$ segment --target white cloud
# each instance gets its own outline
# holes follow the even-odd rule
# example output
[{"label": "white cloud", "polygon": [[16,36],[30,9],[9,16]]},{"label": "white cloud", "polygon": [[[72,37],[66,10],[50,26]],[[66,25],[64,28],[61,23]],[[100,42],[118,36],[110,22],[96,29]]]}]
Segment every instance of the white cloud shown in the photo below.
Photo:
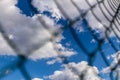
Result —
[{"label": "white cloud", "polygon": [[54,63],[58,60],[54,59],[50,61],[47,61],[47,64],[50,65],[54,64]]},{"label": "white cloud", "polygon": [[73,74],[70,70],[67,70],[63,71],[55,71],[53,75],[52,75],[48,77],[52,80],[78,80],[78,76]]},{"label": "white cloud", "polygon": [[98,77],[97,73],[98,75],[98,71],[96,67],[89,66],[87,63],[88,62],[83,61],[78,63],[77,64],[72,62],[73,63],[70,63],[64,67],[66,68],[60,71],[56,70],[58,71],[55,71],[53,75],[48,76],[48,78],[50,78],[52,80],[81,80],[82,78],[81,79],[80,75],[84,75],[83,76],[83,80],[101,80],[100,77]]},{"label": "white cloud", "polygon": [[51,12],[52,12],[52,16],[55,16],[59,18],[62,16],[63,17],[67,17],[65,16],[60,12],[62,11],[59,11],[58,6],[57,7],[55,1],[59,4],[61,8],[65,13],[68,17],[68,18],[72,20],[76,19],[79,15],[79,13],[75,7],[74,4],[73,6],[70,0],[61,1],[57,0],[33,0],[33,5],[38,8],[39,11],[42,12],[45,10],[47,10]]},{"label": "white cloud", "polygon": [[53,58],[53,59],[46,62],[48,65],[53,65],[55,63],[62,63],[64,59],[63,59],[59,57],[55,57],[57,58]]},{"label": "white cloud", "polygon": [[100,72],[104,73],[108,73],[111,72],[111,71],[114,67],[114,71],[115,71],[119,70],[119,66],[120,56],[120,51],[117,52],[109,56],[114,59],[113,60],[111,63],[111,65],[105,68],[102,68],[104,69]]},{"label": "white cloud", "polygon": [[[11,40],[16,44],[22,54],[23,53],[25,55],[31,53],[29,52],[34,51],[36,52],[32,52],[34,53],[30,55],[30,58],[34,59],[32,60],[38,59],[51,57],[55,57],[58,56],[54,48],[53,42],[54,42],[50,41],[53,37],[52,33],[57,32],[59,32],[58,29],[55,24],[52,20],[44,16],[39,14],[32,17],[28,17],[20,13],[22,12],[15,6],[17,2],[17,0],[1,0],[0,5],[0,9],[2,12],[0,14],[0,22],[2,26],[5,30],[6,33],[10,39]],[[0,34],[0,41],[2,42],[0,46],[0,54],[2,55],[6,54],[13,55],[15,53],[11,48],[6,42]],[[70,56],[74,54],[75,54],[74,51],[67,49],[64,47],[59,43],[58,42],[63,38],[60,36],[58,36],[57,39],[53,39],[57,41],[57,43],[55,42],[56,49],[57,48],[61,49],[60,53],[61,53],[60,55]],[[45,22],[46,25],[49,25],[47,31],[42,24]],[[38,21],[38,15],[40,20],[41,19],[43,22]],[[39,46],[40,46],[42,47],[40,49]],[[55,35],[54,38],[56,38]],[[46,21],[47,19],[47,23]],[[40,45],[44,45],[42,46]]]},{"label": "white cloud", "polygon": [[[90,11],[89,11],[85,17],[85,18],[88,22],[88,23],[92,29],[98,29],[98,31],[99,31],[101,35],[100,34],[100,38],[105,38],[105,35],[106,27],[111,27],[108,25],[112,24],[109,22],[111,21],[113,17],[110,15],[115,15],[115,13],[110,7],[108,3],[108,1],[104,0],[106,1],[102,1],[104,2],[100,4],[100,5],[102,9],[102,10],[100,9],[98,4],[96,3],[99,3],[95,0],[86,0],[88,1],[82,0],[72,0],[77,6],[79,8],[80,12],[81,13],[79,14],[79,12],[72,3],[71,0],[64,0],[66,1],[56,0],[33,0],[33,2],[34,6],[35,6],[41,11],[45,10],[49,10],[49,11],[54,13],[60,16],[61,18],[61,16],[63,17],[64,16],[72,20],[77,19],[75,18],[80,16],[79,15],[81,14],[87,11],[88,10],[90,10],[90,7],[87,2],[87,1],[89,2],[91,6],[96,5],[95,8],[91,9],[93,10],[93,13]],[[117,35],[119,36],[119,34],[120,34],[118,29],[117,29],[115,25],[112,25],[112,27]],[[111,33],[109,33],[107,34],[111,36],[110,37],[115,35],[112,29]],[[67,15],[64,15],[62,16],[63,15],[59,13],[61,12],[58,10],[60,10],[66,14]],[[57,8],[55,2],[57,2],[57,4],[62,8]],[[116,0],[116,4],[115,8],[118,9],[116,8],[120,5],[118,5]],[[116,19],[115,22],[118,27],[119,25],[116,21]],[[107,5],[105,5],[104,7],[103,3]],[[107,7],[107,11],[105,7],[105,6]],[[113,4],[114,6],[114,3],[110,3]],[[43,4],[46,3],[45,5]],[[105,14],[106,16],[103,15]],[[96,16],[97,18],[94,17]],[[102,11],[103,9],[103,13]],[[94,13],[94,16],[93,14]],[[120,29],[119,27],[118,28]]]},{"label": "white cloud", "polygon": [[44,79],[38,78],[34,78],[31,80],[42,80]]},{"label": "white cloud", "polygon": [[[58,43],[54,45],[50,42],[48,42],[48,43],[44,45],[44,46],[37,50],[32,54],[31,53],[30,58],[32,58],[34,60],[43,58],[47,58],[61,56],[67,56],[68,57],[73,55],[77,53],[72,50],[68,49],[64,47],[60,44]],[[58,52],[57,54],[57,49],[59,49],[60,49],[59,54]],[[54,48],[56,48],[58,48],[56,49]],[[55,46],[56,47],[54,47],[54,46]]]},{"label": "white cloud", "polygon": [[[1,5],[0,5],[0,9],[4,9],[0,14],[1,19],[0,20],[1,24],[5,30],[7,35],[11,34],[14,38],[15,39],[12,39],[14,42],[18,47],[21,51],[21,53],[28,53],[31,49],[32,51],[33,47],[36,47],[41,44],[47,41],[48,41],[48,38],[49,40],[51,36],[48,31],[43,28],[41,23],[38,23],[40,22],[32,18],[28,17],[27,17],[24,15],[20,14],[20,10],[14,5],[17,3],[13,3],[13,5],[12,2],[8,0],[3,0],[0,4],[3,4]],[[8,2],[12,3],[10,4],[6,2]],[[41,43],[38,42],[40,41]],[[15,1],[17,0],[13,0]],[[43,35],[45,36],[42,36]]]},{"label": "white cloud", "polygon": [[108,66],[102,69],[101,72],[103,75],[108,74],[110,74],[110,72],[114,73],[113,76],[114,77],[119,79],[120,77],[120,64],[119,66],[120,60],[120,51],[119,51],[115,53],[111,55],[110,54],[110,58],[114,59],[113,60],[110,65],[111,66]]},{"label": "white cloud", "polygon": [[[63,1],[59,0],[53,0],[56,1],[59,6],[60,6],[59,10],[60,10],[66,15],[62,15],[64,16],[68,19],[75,20],[77,16],[78,18],[80,15],[81,14],[89,10],[89,11],[85,17],[84,17],[88,22],[88,23],[92,29],[97,29],[95,28],[99,29],[101,36],[100,34],[100,38],[105,38],[105,35],[106,27],[110,27],[111,28],[109,25],[112,23],[110,22],[112,19],[113,18],[110,14],[111,14],[114,15],[115,15],[115,12],[112,10],[111,9],[108,3],[109,2],[105,0],[105,1],[102,2],[105,4],[105,6],[103,5],[102,3],[100,5],[102,9],[102,10],[99,8],[99,5],[96,5],[95,8],[92,9],[93,13],[90,11],[90,7],[87,2],[88,1],[89,2],[91,6],[92,6],[98,3],[96,0],[90,0],[84,1],[86,0],[72,0],[76,5],[79,9],[81,11],[78,11],[72,3],[71,0],[67,0]],[[113,29],[114,29],[116,34],[119,36],[119,34],[120,34],[118,29],[117,29],[115,25],[112,25]],[[112,36],[115,35],[112,30],[111,34],[109,32],[108,35],[112,35]],[[119,5],[118,5],[116,1],[116,6],[115,6],[116,8],[116,10]],[[116,21],[115,19],[115,21],[116,25],[119,26],[119,25]],[[106,10],[106,8],[104,7],[106,6],[108,10]],[[49,2],[49,0],[44,0],[47,1]],[[111,3],[111,4],[115,5],[112,3]],[[109,11],[111,13],[109,14]],[[103,15],[105,14],[106,16]],[[96,16],[97,18],[94,17]],[[101,11],[103,10],[103,12]],[[93,14],[94,12],[94,16]]]},{"label": "white cloud", "polygon": [[32,3],[41,13],[44,11],[48,11],[52,13],[51,17],[52,15],[52,17],[56,17],[56,19],[62,18],[61,17],[61,15],[58,9],[53,0],[33,0]]},{"label": "white cloud", "polygon": [[[0,44],[1,42],[0,47],[0,53],[3,53],[1,54],[0,55],[7,54],[5,55],[9,55],[13,54],[14,55],[15,55],[13,49],[12,51],[11,47],[8,46],[8,45],[2,36],[0,32]],[[10,54],[10,53],[11,53],[11,54]]]},{"label": "white cloud", "polygon": [[96,41],[97,40],[93,39],[89,42],[92,43],[96,43]]},{"label": "white cloud", "polygon": [[[110,15],[116,15],[115,14],[115,13],[110,7],[108,3],[108,1],[104,0],[106,1],[103,1],[100,5],[100,8],[99,6],[99,5],[97,5],[91,10],[93,11],[89,11],[86,16],[85,18],[88,22],[88,23],[92,29],[96,29],[96,28],[100,30],[101,33],[99,34],[103,34],[101,36],[102,38],[106,38],[106,35],[105,34],[107,33],[105,33],[108,29],[105,28],[109,27],[107,28],[113,28],[115,32],[119,37],[120,35],[120,33],[118,29],[120,29],[118,26],[120,25],[118,25],[116,20],[114,20],[114,22],[116,25],[117,26],[114,25],[110,26],[111,24],[111,22],[110,22],[113,18],[114,17]],[[87,1],[91,4],[89,5],[93,5],[97,3],[96,0],[89,0]],[[115,36],[115,35],[112,29],[111,29],[111,33],[109,33],[107,34],[109,37],[114,36]],[[117,7],[119,6],[117,3],[118,3],[120,2],[116,2],[116,8],[117,11]],[[113,4],[114,6],[114,3],[111,3],[111,6]],[[101,6],[102,10],[100,9]],[[105,6],[103,4],[104,2]],[[106,5],[107,9],[105,7]],[[83,0],[80,1],[82,2]],[[84,8],[83,9],[84,11]],[[110,11],[110,14],[109,13]],[[117,27],[119,28],[116,28]]]},{"label": "white cloud", "polygon": [[[64,1],[57,0],[53,0],[57,3],[59,10],[60,8],[63,13],[64,13],[63,16],[68,19],[73,20],[74,20],[80,16],[79,12],[75,7],[70,0],[62,0]],[[60,6],[60,7],[59,8],[59,6]],[[65,15],[64,16],[64,14],[65,14]]]}]

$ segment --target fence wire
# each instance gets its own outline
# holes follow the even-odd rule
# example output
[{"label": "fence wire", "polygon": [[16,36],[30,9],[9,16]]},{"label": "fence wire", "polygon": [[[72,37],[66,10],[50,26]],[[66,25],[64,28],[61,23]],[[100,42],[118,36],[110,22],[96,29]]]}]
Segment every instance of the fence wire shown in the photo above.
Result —
[{"label": "fence wire", "polygon": [[[107,66],[110,66],[110,64],[105,54],[102,49],[102,47],[106,39],[108,41],[110,45],[115,51],[116,52],[120,51],[119,50],[114,44],[114,42],[112,42],[110,38],[110,34],[112,33],[116,36],[118,40],[120,39],[119,35],[120,27],[119,29],[120,23],[120,1],[118,0],[63,0],[65,1],[58,0],[54,0],[55,3],[60,11],[60,12],[68,22],[68,23],[57,32],[51,33],[49,29],[50,29],[48,25],[47,26],[44,20],[39,16],[36,15],[40,13],[39,12],[32,4],[32,0],[27,0],[31,9],[36,16],[40,23],[42,23],[43,27],[51,34],[52,34],[52,38],[49,41],[53,42],[54,47],[56,48],[55,45],[54,39],[65,30],[69,28],[71,33],[73,37],[80,49],[82,49],[88,58],[88,61],[89,65],[93,65],[97,52],[101,55],[104,61]],[[0,31],[2,34],[2,35],[7,42],[17,54],[20,58],[20,61],[17,62],[9,65],[0,70],[1,71],[0,76],[0,78],[5,77],[5,71],[9,69],[13,71],[17,68],[19,68],[22,74],[25,78],[27,80],[31,80],[31,78],[29,74],[26,70],[24,66],[24,65],[26,61],[26,57],[23,55],[21,55],[26,53],[22,53],[18,47],[14,42],[15,41],[10,40],[8,36],[5,31],[5,30],[1,23],[0,27]],[[86,47],[79,38],[79,37],[75,31],[73,26],[77,23],[79,22],[77,21],[84,21],[86,24],[88,29],[93,37],[98,43],[97,47],[92,51],[87,50]],[[100,38],[101,37],[96,36],[96,35],[93,30],[93,27],[95,26],[102,26],[104,29],[104,36]],[[63,64],[67,64],[71,61],[68,61],[66,57],[59,55],[62,54],[58,51],[60,50],[56,50],[56,54],[57,53],[59,58],[62,60]],[[113,76],[113,73],[119,65],[120,61],[120,59],[118,63],[118,64],[111,68],[111,71],[109,75],[111,80],[115,80]],[[41,48],[46,43],[43,43],[33,49],[33,51],[31,51],[26,55],[28,56],[34,52],[34,50]],[[94,24],[90,19],[91,16],[93,21],[94,20],[97,23],[99,23],[99,25],[93,25]],[[78,75],[80,79],[81,80],[83,80],[84,75]],[[118,77],[119,76],[116,76],[116,80],[119,80]],[[70,7],[72,9],[67,9]],[[84,5],[84,6],[82,5],[83,3]],[[75,74],[74,71],[73,73]]]}]

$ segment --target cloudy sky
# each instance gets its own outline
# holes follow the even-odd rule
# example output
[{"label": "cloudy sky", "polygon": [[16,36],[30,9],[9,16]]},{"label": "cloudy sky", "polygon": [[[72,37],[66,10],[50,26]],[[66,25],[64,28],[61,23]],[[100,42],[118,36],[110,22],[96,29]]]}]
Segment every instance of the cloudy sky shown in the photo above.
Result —
[{"label": "cloudy sky", "polygon": [[[0,80],[26,80],[23,73],[20,70],[17,64],[21,59],[18,55],[25,56],[26,60],[23,66],[26,71],[31,79],[32,80],[77,80],[81,79],[88,80],[100,80],[104,79],[106,80],[110,80],[109,72],[111,68],[115,66],[118,62],[119,56],[119,44],[120,42],[116,35],[119,37],[119,32],[115,25],[112,26],[115,31],[110,31],[106,39],[106,34],[105,34],[107,26],[109,28],[111,23],[108,21],[112,19],[112,15],[116,15],[110,8],[107,1],[105,1],[107,7],[111,15],[108,12],[103,8],[104,14],[105,12],[106,18],[100,10],[96,0],[73,0],[73,2],[70,0],[66,0],[62,1],[58,0],[0,0],[0,37],[0,41],[1,45],[0,46]],[[66,25],[69,21],[73,21],[79,18],[73,25]],[[86,1],[92,6],[97,5],[92,11],[86,12],[91,8]],[[101,50],[99,50],[99,39],[105,39],[100,47]],[[85,13],[87,12],[84,19],[80,16]],[[93,16],[97,16],[99,20],[98,20]],[[94,52],[95,55],[93,56],[90,55]],[[117,5],[114,7],[116,8],[119,6]],[[107,62],[104,62],[106,58]],[[102,4],[101,7],[104,7]],[[92,32],[89,30],[92,29]],[[111,40],[111,44],[109,43]],[[105,58],[102,57],[105,56]],[[116,76],[116,74],[113,75]],[[79,77],[82,76],[84,77]]]}]

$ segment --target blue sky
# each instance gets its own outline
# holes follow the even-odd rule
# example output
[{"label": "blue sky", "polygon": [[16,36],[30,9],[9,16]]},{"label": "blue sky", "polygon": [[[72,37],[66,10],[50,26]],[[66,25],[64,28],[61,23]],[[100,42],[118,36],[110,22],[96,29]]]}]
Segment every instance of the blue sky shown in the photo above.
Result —
[{"label": "blue sky", "polygon": [[[96,41],[92,35],[88,28],[89,27],[88,24],[85,19],[84,20],[78,21],[76,25],[76,28],[72,29],[72,31],[71,32],[71,28],[69,28],[65,29],[63,33],[61,34],[65,37],[60,42],[65,48],[70,49],[75,52],[76,52],[76,54],[71,56],[67,58],[66,57],[67,61],[71,62],[78,63],[82,61],[86,61],[89,62],[89,56],[88,56],[91,52],[95,50],[98,45],[99,42]],[[53,74],[55,70],[60,70],[64,69],[64,66],[62,66],[64,63],[65,62],[61,63],[57,62],[51,65],[48,65],[47,62],[51,60],[54,60],[54,58],[47,58],[45,59],[39,59],[35,60],[27,59],[26,64],[25,62],[24,66],[31,78],[40,78],[44,80],[50,80],[44,76],[48,76]],[[27,0],[19,0],[16,6],[21,10],[21,14],[25,15],[29,17],[31,17],[35,15],[35,14],[30,7],[27,1]],[[0,64],[0,69],[2,69],[7,65],[19,61],[19,57],[18,56],[6,55],[1,55],[0,58],[1,63]],[[16,69],[11,73],[7,75],[6,76],[1,78],[0,80],[25,80],[24,77],[18,68],[14,68]],[[98,50],[96,53],[95,58],[92,64],[90,65],[96,66],[98,69],[100,71],[107,66],[102,57],[100,54],[102,53]],[[101,47],[106,57],[114,53],[115,53],[115,51],[108,42],[109,41],[105,40]],[[119,42],[118,42],[116,37],[110,37],[111,40],[117,48],[119,51]],[[67,21],[62,18],[58,20],[60,21],[55,22],[58,24],[62,24],[63,26]],[[51,17],[51,12],[47,11],[44,11],[43,14],[46,15],[52,19],[55,19],[55,17]],[[80,41],[85,48],[89,53],[86,56],[86,54],[81,47],[81,46],[78,41],[77,41],[78,39]],[[99,74],[102,78],[106,78],[106,80],[109,80],[109,76],[107,75]],[[98,37],[99,37],[101,33],[97,33],[97,30],[94,30],[95,35]],[[77,40],[74,37],[72,32],[73,32],[76,34],[77,38]],[[107,62],[111,63],[113,59],[111,58],[107,60],[109,61]],[[84,31],[79,31],[82,30]],[[78,30],[77,28],[78,26]],[[28,0],[29,1],[31,0]]]}]

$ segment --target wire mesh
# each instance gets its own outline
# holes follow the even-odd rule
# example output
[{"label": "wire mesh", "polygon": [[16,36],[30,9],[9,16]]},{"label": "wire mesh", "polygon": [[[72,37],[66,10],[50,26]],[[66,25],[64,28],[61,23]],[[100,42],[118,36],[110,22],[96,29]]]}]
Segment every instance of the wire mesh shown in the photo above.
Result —
[{"label": "wire mesh", "polygon": [[[88,58],[88,61],[89,65],[93,65],[94,59],[98,51],[100,55],[101,55],[104,61],[107,66],[110,66],[110,64],[106,57],[104,51],[103,53],[102,47],[106,39],[108,41],[111,46],[117,53],[119,50],[110,39],[110,33],[113,33],[117,38],[119,41],[119,35],[120,27],[119,29],[120,23],[120,2],[119,0],[81,0],[63,0],[65,1],[58,0],[54,0],[54,1],[61,13],[65,18],[65,19],[69,22],[57,32],[51,33],[49,29],[50,29],[43,19],[39,16],[36,15],[40,13],[39,12],[32,4],[32,0],[27,0],[29,4],[29,5],[33,12],[37,17],[37,18],[39,21],[44,27],[52,36],[52,38],[48,40],[52,42],[54,46],[56,49],[54,39],[66,29],[68,29],[69,28],[72,35],[74,39],[78,45],[84,52]],[[20,61],[14,64],[11,64],[1,69],[0,77],[4,77],[5,75],[6,70],[8,70],[9,69],[14,71],[14,69],[19,68],[22,74],[25,78],[27,80],[31,80],[31,78],[29,74],[26,70],[23,65],[24,65],[26,61],[26,57],[23,55],[21,55],[26,53],[22,53],[18,47],[14,42],[15,41],[10,40],[8,36],[5,31],[5,30],[1,23],[0,27],[0,31],[7,42],[17,54],[20,57]],[[93,37],[98,43],[97,47],[92,51],[87,50],[86,47],[79,38],[79,37],[76,33],[73,26],[79,21],[84,21],[86,24],[88,29]],[[104,30],[104,36],[100,37],[96,36],[96,34],[94,34],[93,27],[96,26],[102,26]],[[62,60],[63,64],[68,64],[69,62],[66,57],[59,55],[62,54],[58,51],[60,50],[56,50],[56,54],[57,53],[59,58]],[[110,77],[111,80],[115,80],[113,76],[113,73],[119,65],[120,61],[120,59],[118,63],[118,64],[111,68]],[[36,50],[46,44],[44,43],[43,43],[33,49],[33,50],[29,51],[29,54],[25,55],[28,56],[34,52],[35,49]],[[78,75],[80,79],[81,80],[83,80],[84,75]],[[97,24],[93,25],[95,24],[91,21],[94,20]],[[117,75],[116,80],[119,80]],[[89,19],[93,18],[92,19],[92,20]],[[74,71],[73,73],[75,74]],[[72,9],[69,9],[70,8]]]}]

